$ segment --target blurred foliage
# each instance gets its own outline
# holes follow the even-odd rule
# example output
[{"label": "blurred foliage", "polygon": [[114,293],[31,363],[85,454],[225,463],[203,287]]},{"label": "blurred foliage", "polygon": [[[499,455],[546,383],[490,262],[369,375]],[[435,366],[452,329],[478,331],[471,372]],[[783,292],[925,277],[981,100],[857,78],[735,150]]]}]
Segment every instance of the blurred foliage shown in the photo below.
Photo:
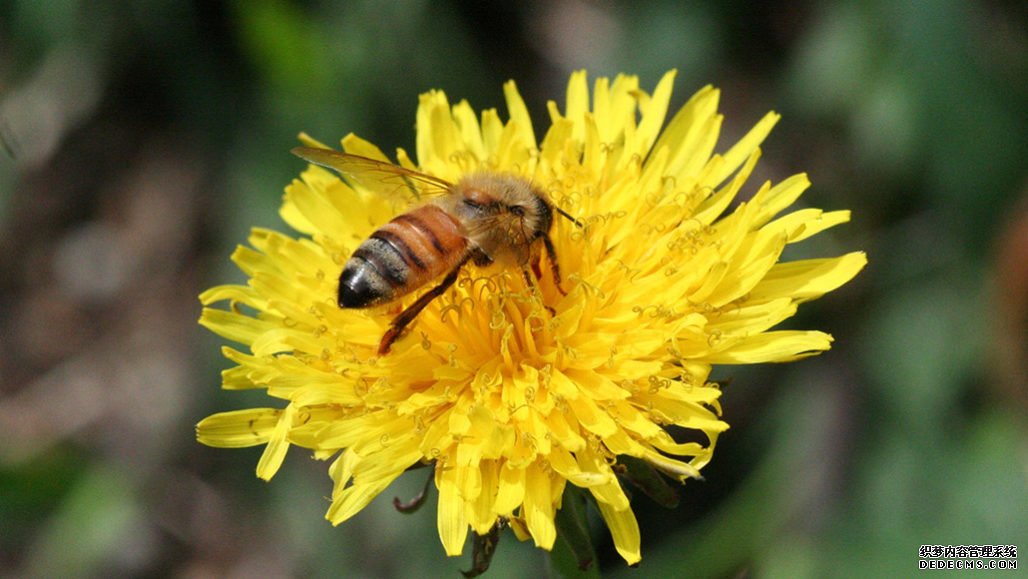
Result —
[{"label": "blurred foliage", "polygon": [[[815,185],[804,201],[828,209],[852,208],[854,223],[807,242],[803,256],[867,249],[871,265],[851,286],[805,308],[791,326],[824,329],[837,337],[832,352],[788,367],[724,368],[726,433],[702,482],[689,482],[674,512],[634,499],[644,536],[641,570],[625,570],[601,524],[592,528],[603,574],[712,577],[898,576],[913,573],[920,544],[1015,544],[1028,549],[1025,418],[1028,339],[1028,84],[1028,9],[1019,2],[954,0],[772,3],[585,2],[355,1],[113,2],[9,0],[0,5],[0,135],[10,156],[0,159],[0,432],[0,575],[49,576],[455,576],[471,559],[447,560],[438,542],[431,506],[411,516],[396,514],[389,500],[416,495],[426,474],[411,472],[355,519],[335,529],[323,520],[330,484],[323,465],[294,450],[274,482],[264,485],[252,475],[260,449],[227,452],[195,444],[192,424],[213,411],[266,403],[218,393],[219,341],[196,326],[199,290],[242,278],[226,257],[252,226],[284,228],[276,214],[279,194],[304,165],[287,153],[301,130],[329,143],[352,131],[382,146],[412,148],[416,95],[432,87],[481,108],[503,107],[501,82],[515,78],[541,128],[547,99],[561,100],[569,71],[586,67],[592,76],[637,73],[648,89],[668,68],[679,68],[674,107],[705,83],[721,86],[727,143],[770,109],[784,113],[757,170],[770,180],[807,170]],[[504,534],[488,577],[525,577],[547,572],[546,556]]]}]

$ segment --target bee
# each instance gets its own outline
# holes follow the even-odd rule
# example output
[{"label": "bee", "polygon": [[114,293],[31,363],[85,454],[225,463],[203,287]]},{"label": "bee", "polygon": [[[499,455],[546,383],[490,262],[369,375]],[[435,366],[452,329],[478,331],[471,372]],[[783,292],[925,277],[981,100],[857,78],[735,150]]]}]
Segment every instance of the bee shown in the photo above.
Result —
[{"label": "bee", "polygon": [[394,317],[379,344],[378,355],[385,355],[403,331],[429,303],[453,285],[461,269],[470,262],[481,267],[492,265],[520,268],[527,284],[532,285],[531,270],[537,280],[541,278],[539,245],[545,251],[557,289],[564,295],[558,261],[550,233],[556,212],[581,228],[581,223],[551,202],[545,193],[525,178],[510,174],[484,171],[463,176],[455,183],[430,175],[373,159],[328,149],[296,147],[292,153],[310,162],[336,171],[347,178],[366,183],[391,177],[405,183],[414,191],[413,181],[420,183],[436,195],[382,225],[360,244],[345,265],[339,278],[338,305],[342,308],[366,308],[391,303],[442,277],[441,281]]}]

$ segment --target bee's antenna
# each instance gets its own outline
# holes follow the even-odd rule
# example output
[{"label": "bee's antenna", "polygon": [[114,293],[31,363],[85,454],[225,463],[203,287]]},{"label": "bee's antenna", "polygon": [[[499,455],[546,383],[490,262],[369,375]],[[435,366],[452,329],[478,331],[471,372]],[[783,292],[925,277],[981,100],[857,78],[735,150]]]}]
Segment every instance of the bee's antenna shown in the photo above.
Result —
[{"label": "bee's antenna", "polygon": [[573,223],[580,228],[585,226],[577,219],[566,212],[558,206],[555,206],[555,210],[561,215],[569,220]]}]

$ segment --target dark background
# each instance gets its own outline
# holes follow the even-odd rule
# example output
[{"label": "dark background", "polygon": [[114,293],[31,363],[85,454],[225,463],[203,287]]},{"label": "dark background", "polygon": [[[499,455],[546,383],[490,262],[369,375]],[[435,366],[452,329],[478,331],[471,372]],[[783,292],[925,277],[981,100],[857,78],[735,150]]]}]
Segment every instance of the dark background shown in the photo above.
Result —
[{"label": "dark background", "polygon": [[[920,544],[1015,544],[1028,549],[1028,439],[1025,435],[1028,317],[1028,83],[1028,8],[1021,2],[943,0],[846,2],[549,2],[193,1],[86,2],[9,0],[0,5],[0,176],[0,576],[453,576],[471,560],[445,558],[435,530],[434,502],[412,517],[393,512],[390,500],[415,494],[423,477],[404,477],[356,518],[335,529],[323,520],[331,487],[325,465],[295,448],[270,485],[253,476],[260,449],[212,450],[194,442],[193,424],[211,412],[275,404],[258,393],[220,393],[221,341],[198,326],[198,292],[214,284],[243,281],[227,256],[252,225],[285,229],[277,215],[282,189],[305,165],[288,153],[301,129],[329,143],[353,131],[389,151],[400,145],[411,151],[417,94],[434,87],[505,115],[501,83],[515,78],[542,134],[547,99],[562,104],[568,73],[586,67],[591,77],[632,72],[649,91],[667,68],[679,69],[673,109],[708,82],[723,89],[724,148],[772,108],[784,118],[764,146],[759,180],[809,171],[814,185],[800,202],[828,210],[852,208],[854,221],[803,243],[797,258],[867,250],[870,265],[854,282],[803,309],[786,327],[822,329],[836,336],[833,351],[798,364],[716,368],[725,380],[724,417],[731,424],[701,482],[689,482],[674,512],[634,500],[643,535],[643,567],[629,571],[614,553],[602,525],[595,528],[604,574],[621,576],[739,576],[911,575]],[[505,535],[490,577],[525,577],[545,570],[546,555]]]}]

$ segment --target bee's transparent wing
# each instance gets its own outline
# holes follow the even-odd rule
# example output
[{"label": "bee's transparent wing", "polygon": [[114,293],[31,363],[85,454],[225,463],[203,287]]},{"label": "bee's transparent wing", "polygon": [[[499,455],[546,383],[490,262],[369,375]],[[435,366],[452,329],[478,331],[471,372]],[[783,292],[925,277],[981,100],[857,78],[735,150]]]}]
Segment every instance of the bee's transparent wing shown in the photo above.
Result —
[{"label": "bee's transparent wing", "polygon": [[353,183],[382,195],[393,196],[404,194],[416,200],[445,193],[452,188],[452,184],[446,180],[379,160],[329,149],[306,147],[296,147],[290,151],[297,156],[311,163],[334,170]]}]

